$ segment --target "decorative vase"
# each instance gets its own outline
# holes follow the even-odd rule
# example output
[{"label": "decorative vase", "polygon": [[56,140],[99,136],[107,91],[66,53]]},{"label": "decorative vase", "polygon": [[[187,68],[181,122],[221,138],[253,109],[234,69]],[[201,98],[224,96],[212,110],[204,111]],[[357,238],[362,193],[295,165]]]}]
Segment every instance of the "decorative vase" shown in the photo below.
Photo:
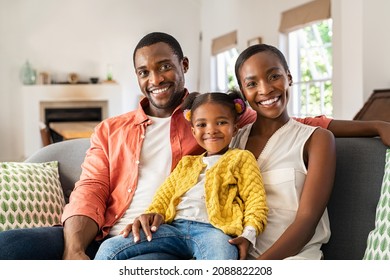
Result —
[{"label": "decorative vase", "polygon": [[36,70],[32,68],[31,63],[30,65],[29,61],[26,61],[21,70],[21,79],[23,84],[26,85],[32,85],[36,84],[37,74],[36,75]]}]

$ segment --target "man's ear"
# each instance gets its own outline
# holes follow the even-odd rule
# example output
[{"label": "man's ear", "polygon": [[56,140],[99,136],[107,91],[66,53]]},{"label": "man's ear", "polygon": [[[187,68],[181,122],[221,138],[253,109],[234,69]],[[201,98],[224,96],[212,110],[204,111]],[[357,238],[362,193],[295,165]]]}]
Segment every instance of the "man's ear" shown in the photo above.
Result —
[{"label": "man's ear", "polygon": [[182,64],[184,73],[186,73],[188,71],[189,67],[189,59],[187,57],[183,57]]}]

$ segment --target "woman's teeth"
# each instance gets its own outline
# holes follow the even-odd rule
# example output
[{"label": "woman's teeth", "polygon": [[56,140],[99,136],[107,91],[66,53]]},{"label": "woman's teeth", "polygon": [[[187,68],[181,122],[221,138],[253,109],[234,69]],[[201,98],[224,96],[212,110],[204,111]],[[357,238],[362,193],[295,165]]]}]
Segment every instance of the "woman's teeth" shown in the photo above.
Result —
[{"label": "woman's teeth", "polygon": [[279,98],[277,97],[263,101],[260,102],[261,105],[270,105],[278,101]]}]

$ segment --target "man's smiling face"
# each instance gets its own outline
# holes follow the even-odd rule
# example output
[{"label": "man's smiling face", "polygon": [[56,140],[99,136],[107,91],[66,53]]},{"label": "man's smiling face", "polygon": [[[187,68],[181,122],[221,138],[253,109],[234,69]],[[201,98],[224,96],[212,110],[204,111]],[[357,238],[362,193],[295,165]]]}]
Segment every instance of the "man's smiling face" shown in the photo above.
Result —
[{"label": "man's smiling face", "polygon": [[159,117],[166,117],[170,116],[176,107],[181,103],[184,96],[184,84],[185,82],[184,75],[188,68],[188,59],[185,57],[180,61],[178,57],[173,51],[169,45],[162,42],[161,42],[138,49],[135,55],[135,70],[140,88],[143,93],[150,101],[150,105],[148,114]]}]

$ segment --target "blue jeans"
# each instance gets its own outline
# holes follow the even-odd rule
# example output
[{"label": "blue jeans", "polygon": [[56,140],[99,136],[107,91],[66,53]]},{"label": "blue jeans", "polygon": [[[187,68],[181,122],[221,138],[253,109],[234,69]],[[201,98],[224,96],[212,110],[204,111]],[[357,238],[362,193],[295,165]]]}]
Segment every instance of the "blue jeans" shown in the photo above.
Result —
[{"label": "blue jeans", "polygon": [[148,242],[142,230],[140,232],[140,242],[134,243],[132,233],[126,238],[119,236],[113,237],[104,241],[96,254],[95,259],[100,260],[115,259],[119,260],[134,259],[142,259],[142,255],[147,256],[150,254],[159,253],[175,256],[179,259],[190,259],[211,260],[234,259],[238,259],[238,250],[236,246],[230,244],[228,241],[231,237],[209,224],[183,220],[177,220],[170,224],[162,224],[157,231],[152,234],[152,241]]},{"label": "blue jeans", "polygon": [[[0,232],[0,260],[61,260],[63,255],[64,246],[63,231],[63,227],[36,227],[38,228],[21,229],[9,230]],[[92,260],[100,244],[100,242],[93,241],[87,249],[86,253]]]},{"label": "blue jeans", "polygon": [[[9,230],[0,232],[0,260],[61,260],[63,255],[64,246],[63,231],[63,227],[37,227],[39,228]],[[135,257],[134,260],[142,260],[179,259],[175,256],[161,253],[157,253],[153,254],[148,254]],[[93,259],[101,243],[102,242],[94,241],[87,247],[86,254],[92,259]]]}]

